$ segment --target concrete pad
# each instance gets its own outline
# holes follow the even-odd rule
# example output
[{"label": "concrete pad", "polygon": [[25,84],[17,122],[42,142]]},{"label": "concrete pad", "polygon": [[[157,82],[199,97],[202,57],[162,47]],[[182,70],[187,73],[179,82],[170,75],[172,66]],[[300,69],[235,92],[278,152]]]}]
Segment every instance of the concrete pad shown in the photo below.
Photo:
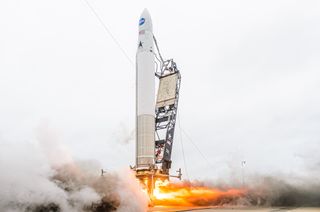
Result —
[{"label": "concrete pad", "polygon": [[152,212],[164,212],[162,211],[171,212],[177,212],[181,211],[190,212],[243,212],[247,211],[252,212],[320,212],[320,208],[294,207],[271,207],[267,208],[261,207],[171,207],[161,206],[157,206],[152,208],[151,208],[147,211]]}]

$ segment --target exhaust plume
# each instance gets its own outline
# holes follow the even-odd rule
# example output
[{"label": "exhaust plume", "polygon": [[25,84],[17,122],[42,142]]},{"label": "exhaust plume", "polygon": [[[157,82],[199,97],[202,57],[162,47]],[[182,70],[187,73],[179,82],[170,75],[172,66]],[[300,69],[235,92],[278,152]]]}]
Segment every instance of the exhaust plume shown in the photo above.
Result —
[{"label": "exhaust plume", "polygon": [[294,179],[294,181],[288,177],[286,180],[273,176],[254,176],[249,179],[246,185],[238,184],[230,182],[230,184],[209,182],[193,181],[192,182],[186,181],[179,183],[159,182],[155,190],[155,204],[166,206],[243,206],[278,207],[320,207],[320,184],[316,181],[307,181],[304,179]]}]

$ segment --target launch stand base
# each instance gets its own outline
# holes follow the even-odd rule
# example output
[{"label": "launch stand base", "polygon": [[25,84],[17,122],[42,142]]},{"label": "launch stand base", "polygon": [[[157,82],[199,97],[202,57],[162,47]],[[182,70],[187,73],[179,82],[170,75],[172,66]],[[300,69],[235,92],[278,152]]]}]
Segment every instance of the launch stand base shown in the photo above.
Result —
[{"label": "launch stand base", "polygon": [[155,184],[157,180],[164,181],[169,180],[169,175],[159,173],[159,170],[155,169],[151,169],[149,170],[140,170],[136,171],[136,177],[140,182],[144,188],[147,192],[150,197],[152,197],[153,191],[155,187]]},{"label": "launch stand base", "polygon": [[160,169],[156,169],[150,168],[152,169],[139,170],[135,170],[136,174],[136,177],[140,182],[145,190],[148,194],[151,199],[153,198],[153,192],[155,188],[157,180],[162,182],[171,180],[170,179],[170,177],[172,177],[177,178],[181,180],[181,175],[182,177],[181,170],[180,168],[177,172],[178,174],[177,176],[165,174],[161,173],[161,171]]}]

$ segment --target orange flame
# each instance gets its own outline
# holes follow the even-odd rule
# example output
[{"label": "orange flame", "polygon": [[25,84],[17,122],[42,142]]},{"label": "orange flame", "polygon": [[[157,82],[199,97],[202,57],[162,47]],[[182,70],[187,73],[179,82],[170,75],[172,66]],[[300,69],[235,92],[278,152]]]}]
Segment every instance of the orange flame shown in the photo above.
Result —
[{"label": "orange flame", "polygon": [[204,186],[194,186],[190,184],[184,183],[179,183],[177,184],[167,181],[156,180],[154,189],[153,194],[152,201],[154,205],[169,206],[210,206],[230,204],[235,203],[239,198],[245,194],[244,190],[235,189],[221,190],[213,188],[208,188]]}]

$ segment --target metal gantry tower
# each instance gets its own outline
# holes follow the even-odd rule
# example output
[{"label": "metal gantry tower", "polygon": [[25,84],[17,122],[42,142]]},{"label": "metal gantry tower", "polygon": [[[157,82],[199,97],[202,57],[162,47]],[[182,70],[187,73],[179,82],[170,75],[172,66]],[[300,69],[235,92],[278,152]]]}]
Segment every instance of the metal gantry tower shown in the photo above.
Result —
[{"label": "metal gantry tower", "polygon": [[[159,86],[157,95],[155,112],[156,116],[155,123],[155,163],[160,169],[162,173],[160,174],[169,175],[169,170],[171,167],[171,155],[172,151],[175,128],[177,117],[178,102],[179,98],[179,93],[181,81],[181,76],[176,64],[172,59],[163,62],[161,65],[160,71],[155,73],[159,80]],[[179,171],[179,175],[177,177],[181,178],[181,171]]]}]

